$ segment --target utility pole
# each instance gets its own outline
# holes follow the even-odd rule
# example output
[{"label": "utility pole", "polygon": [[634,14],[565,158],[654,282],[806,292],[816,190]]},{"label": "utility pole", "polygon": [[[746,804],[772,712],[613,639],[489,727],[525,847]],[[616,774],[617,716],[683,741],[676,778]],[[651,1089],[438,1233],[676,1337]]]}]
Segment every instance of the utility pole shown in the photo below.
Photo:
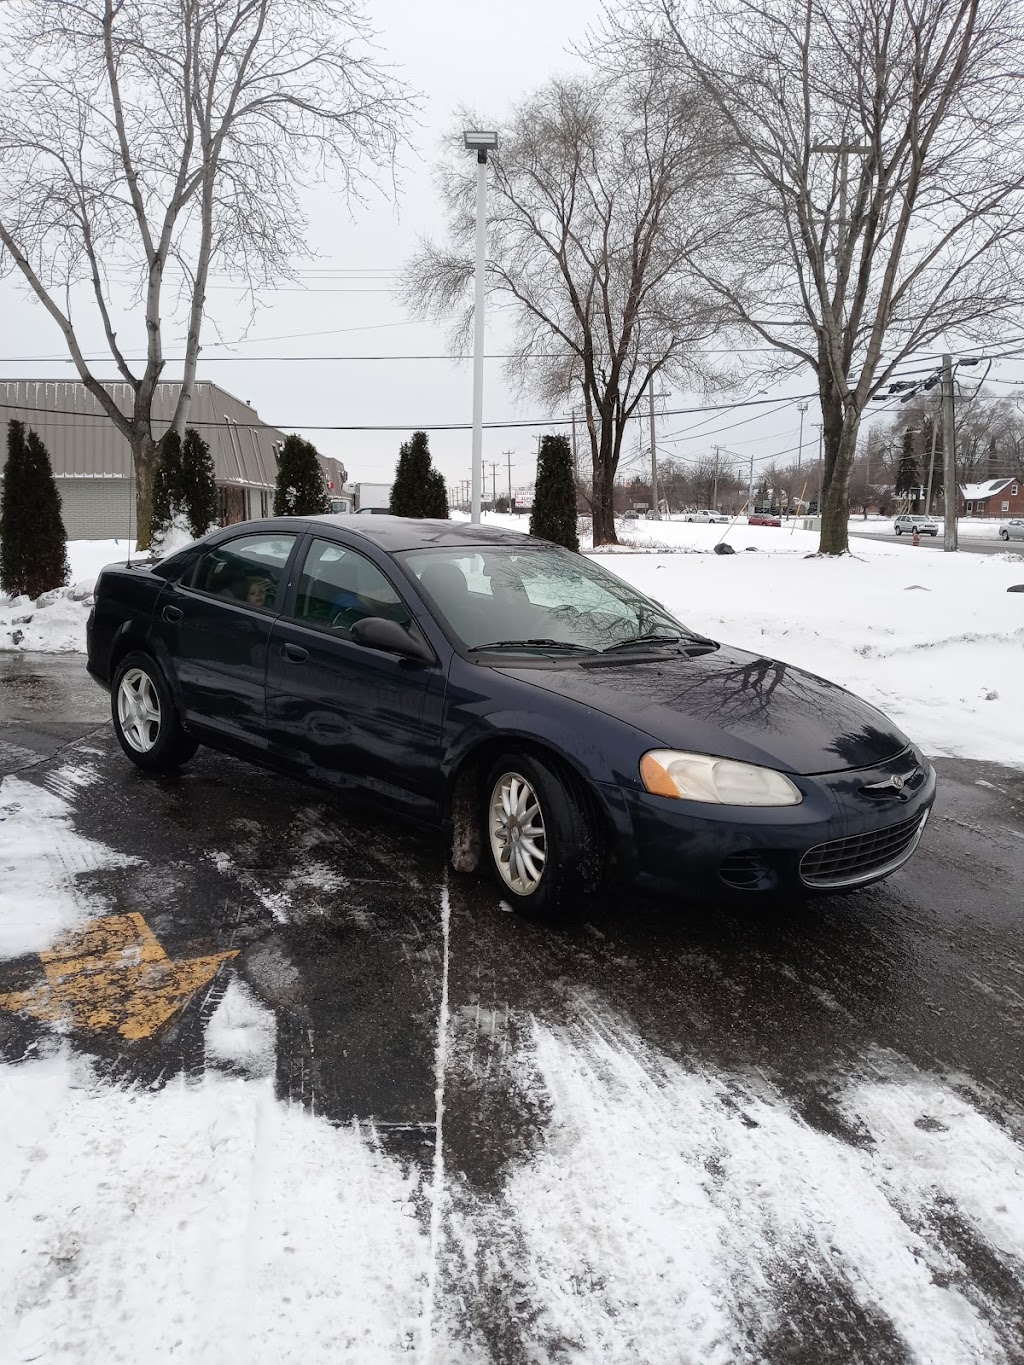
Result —
[{"label": "utility pole", "polygon": [[748,491],[747,510],[749,515],[753,510],[754,474],[754,455],[752,451],[750,458],[749,480]]},{"label": "utility pole", "polygon": [[713,495],[711,507],[713,511],[717,511],[717,497],[718,489],[720,448],[717,444],[714,448],[715,458],[715,465]]},{"label": "utility pole", "polygon": [[957,509],[958,493],[955,468],[955,450],[953,373],[951,356],[945,353],[942,357],[942,378],[944,445],[943,477],[944,481],[944,552],[956,552],[958,547]]},{"label": "utility pole", "polygon": [[492,470],[492,511],[496,502],[496,471],[498,462],[494,461],[488,462]]},{"label": "utility pole", "polygon": [[512,511],[512,491],[511,468],[511,460],[514,453],[511,449],[503,452],[507,460],[508,480],[508,491],[509,511]]},{"label": "utility pole", "polygon": [[933,480],[937,443],[939,420],[939,410],[937,409],[932,418],[932,434],[925,511],[925,515],[931,515],[932,505]]},{"label": "utility pole", "polygon": [[800,431],[798,451],[798,480],[801,473],[804,419],[805,414],[808,408],[808,401],[797,402],[797,409],[800,415]]},{"label": "utility pole", "polygon": [[657,479],[656,426],[654,403],[655,395],[654,390],[655,374],[652,370],[649,382],[649,414],[651,455],[652,519],[660,520],[660,508],[658,500]]}]

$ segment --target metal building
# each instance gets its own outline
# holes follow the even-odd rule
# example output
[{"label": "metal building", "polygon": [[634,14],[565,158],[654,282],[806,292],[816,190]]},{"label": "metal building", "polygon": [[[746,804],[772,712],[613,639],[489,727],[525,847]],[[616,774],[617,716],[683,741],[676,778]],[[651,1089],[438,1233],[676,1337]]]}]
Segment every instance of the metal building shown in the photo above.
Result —
[{"label": "metal building", "polygon": [[[134,481],[130,446],[80,381],[0,379],[0,479],[6,459],[6,420],[14,417],[34,429],[47,447],[62,499],[64,522],[69,539],[106,539],[134,535]],[[196,381],[187,424],[197,429],[210,446],[220,495],[219,519],[223,525],[271,514],[280,447],[285,434],[263,423],[251,406],[208,381]],[[180,382],[159,383],[154,400],[154,434],[158,436],[168,427],[180,389]],[[120,381],[103,383],[122,411],[131,412],[132,393],[129,385]],[[337,461],[325,466],[325,483],[338,479]]]}]

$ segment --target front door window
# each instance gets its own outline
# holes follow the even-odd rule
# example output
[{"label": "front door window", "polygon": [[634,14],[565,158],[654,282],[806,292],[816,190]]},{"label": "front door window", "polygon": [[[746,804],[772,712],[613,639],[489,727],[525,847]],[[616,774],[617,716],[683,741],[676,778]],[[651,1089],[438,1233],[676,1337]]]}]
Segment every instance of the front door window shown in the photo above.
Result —
[{"label": "front door window", "polygon": [[307,552],[299,582],[294,615],[302,624],[349,639],[352,627],[357,621],[370,617],[386,617],[408,627],[411,622],[410,612],[385,575],[366,557],[348,547],[315,538]]}]

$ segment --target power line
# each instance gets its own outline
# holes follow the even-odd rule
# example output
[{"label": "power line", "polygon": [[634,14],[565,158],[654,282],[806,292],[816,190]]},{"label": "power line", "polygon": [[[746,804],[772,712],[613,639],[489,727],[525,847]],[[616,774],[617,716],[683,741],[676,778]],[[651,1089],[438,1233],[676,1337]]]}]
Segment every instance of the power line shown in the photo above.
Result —
[{"label": "power line", "polygon": [[[416,429],[431,431],[451,431],[472,430],[472,423],[409,422],[383,425],[371,424],[312,424],[305,422],[269,422],[262,419],[249,425],[262,428],[320,431],[359,432],[401,432]],[[76,423],[47,423],[52,426],[71,426],[84,419],[111,420],[106,413],[47,408],[31,404],[0,403],[0,409],[15,411],[40,413],[46,416],[64,416],[76,418]],[[730,411],[745,407],[778,404],[778,399],[757,399],[741,401],[731,404],[699,406],[669,410],[662,416],[677,416],[716,411]],[[552,428],[563,424],[550,418],[531,419],[483,423],[486,428],[497,430],[520,428]],[[203,422],[197,421],[189,424],[196,427],[223,428],[223,422]],[[627,420],[639,420],[644,414],[635,411]],[[796,395],[796,399],[813,395]],[[104,382],[123,383],[119,380]]]}]

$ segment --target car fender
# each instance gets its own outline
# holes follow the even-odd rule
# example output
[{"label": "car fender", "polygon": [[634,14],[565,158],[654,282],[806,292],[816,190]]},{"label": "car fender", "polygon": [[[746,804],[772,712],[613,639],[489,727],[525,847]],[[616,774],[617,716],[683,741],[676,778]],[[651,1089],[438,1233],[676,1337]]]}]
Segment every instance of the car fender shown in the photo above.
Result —
[{"label": "car fender", "polygon": [[[444,783],[443,818],[450,818],[457,777],[476,754],[503,745],[514,751],[519,745],[545,748],[576,774],[596,802],[604,820],[617,875],[631,876],[636,867],[637,851],[631,811],[622,783],[626,774],[616,773],[608,758],[609,746],[587,743],[586,727],[568,727],[534,712],[509,709],[482,716],[458,732],[457,742],[443,750],[442,771]],[[633,753],[655,742],[648,736],[620,723],[622,742],[611,747],[616,751]],[[638,773],[625,781],[640,788]],[[609,718],[603,716],[603,732],[607,737]]]},{"label": "car fender", "polygon": [[[589,783],[639,785],[638,770],[634,771],[644,750],[657,744],[653,738],[602,713],[600,730],[602,742],[591,741],[587,725],[579,725],[579,716],[573,717],[577,724],[566,724],[565,718],[529,710],[506,709],[490,712],[457,725],[457,742],[445,746],[441,769],[447,784],[473,750],[500,740],[508,740],[511,746],[532,744],[546,748],[572,767]],[[622,732],[608,743],[615,731]]]}]

